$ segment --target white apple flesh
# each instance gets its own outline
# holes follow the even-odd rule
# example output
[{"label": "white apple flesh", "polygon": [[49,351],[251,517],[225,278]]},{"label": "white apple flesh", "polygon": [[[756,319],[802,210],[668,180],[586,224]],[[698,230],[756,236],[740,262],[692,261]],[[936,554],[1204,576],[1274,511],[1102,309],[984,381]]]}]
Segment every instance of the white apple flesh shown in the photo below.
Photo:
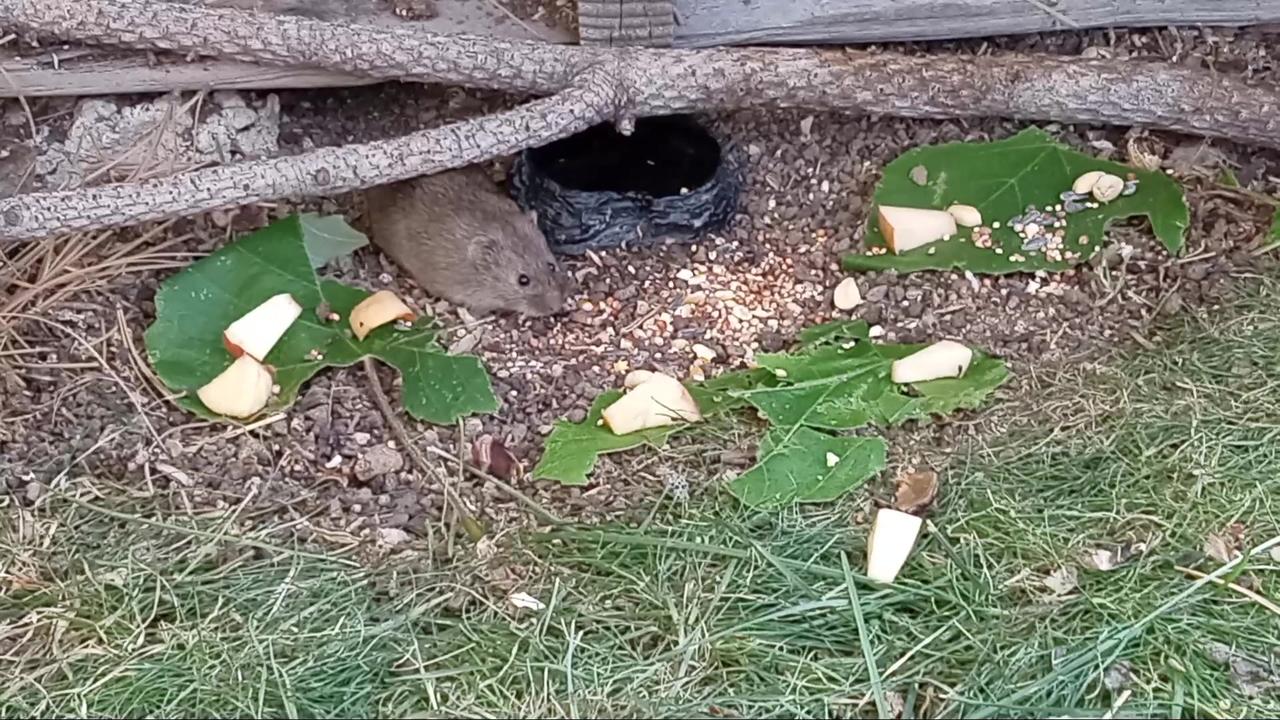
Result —
[{"label": "white apple flesh", "polygon": [[897,255],[911,250],[957,234],[956,219],[948,211],[883,205],[878,207],[878,221],[880,229],[885,238],[887,247]]},{"label": "white apple flesh", "polygon": [[973,355],[972,349],[960,343],[949,340],[943,340],[935,343],[908,356],[894,361],[891,367],[891,378],[893,382],[901,384],[923,382],[937,379],[962,377],[971,363]]},{"label": "white apple flesh", "polygon": [[868,554],[867,575],[871,580],[882,583],[893,583],[909,556],[918,537],[922,524],[920,517],[889,508],[883,508],[878,511],[874,520],[868,544]]},{"label": "white apple flesh", "polygon": [[221,373],[207,384],[197,390],[197,396],[208,409],[221,415],[236,418],[245,418],[255,414],[264,408],[272,395],[273,379],[268,369],[246,352],[239,357]]},{"label": "white apple flesh", "polygon": [[698,422],[702,417],[699,409],[687,389],[677,379],[658,373],[654,373],[604,410],[601,418],[615,435],[624,435],[641,430],[669,425],[679,422]]},{"label": "white apple flesh", "polygon": [[855,278],[851,277],[847,277],[840,282],[835,288],[833,292],[833,303],[837,309],[844,311],[851,310],[863,302],[863,300],[860,290],[857,285]]},{"label": "white apple flesh", "polygon": [[289,293],[283,293],[271,297],[244,315],[227,327],[223,334],[224,344],[233,357],[239,358],[246,353],[261,362],[302,312],[302,308]]},{"label": "white apple flesh", "polygon": [[644,369],[636,369],[631,371],[625,376],[623,384],[626,389],[630,390],[651,379],[656,374],[652,371]]},{"label": "white apple flesh", "polygon": [[366,298],[353,308],[349,316],[350,326],[358,339],[362,340],[375,329],[396,320],[413,321],[414,313],[396,294],[388,290],[381,290]]}]

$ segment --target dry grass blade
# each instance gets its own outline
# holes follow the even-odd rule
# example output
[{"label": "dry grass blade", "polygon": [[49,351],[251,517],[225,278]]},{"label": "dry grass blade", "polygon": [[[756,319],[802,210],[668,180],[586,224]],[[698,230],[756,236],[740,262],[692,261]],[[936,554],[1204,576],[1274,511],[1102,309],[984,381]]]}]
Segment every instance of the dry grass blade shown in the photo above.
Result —
[{"label": "dry grass blade", "polygon": [[134,388],[126,382],[84,336],[62,323],[42,317],[25,313],[0,313],[0,320],[11,318],[43,324],[66,335],[75,341],[89,357],[93,359],[101,370],[116,384],[134,406],[139,419],[146,428],[156,444],[160,444],[161,440]]}]

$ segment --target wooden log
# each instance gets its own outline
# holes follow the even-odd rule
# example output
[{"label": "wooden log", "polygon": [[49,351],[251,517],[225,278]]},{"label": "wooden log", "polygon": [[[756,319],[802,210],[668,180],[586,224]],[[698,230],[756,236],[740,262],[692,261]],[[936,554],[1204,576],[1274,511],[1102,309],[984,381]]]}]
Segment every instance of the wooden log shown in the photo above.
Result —
[{"label": "wooden log", "polygon": [[673,42],[676,47],[701,48],[724,45],[763,44],[838,44],[933,40],[1089,28],[1206,25],[1237,26],[1280,22],[1280,0],[1021,0],[767,0],[674,0],[677,22]]}]

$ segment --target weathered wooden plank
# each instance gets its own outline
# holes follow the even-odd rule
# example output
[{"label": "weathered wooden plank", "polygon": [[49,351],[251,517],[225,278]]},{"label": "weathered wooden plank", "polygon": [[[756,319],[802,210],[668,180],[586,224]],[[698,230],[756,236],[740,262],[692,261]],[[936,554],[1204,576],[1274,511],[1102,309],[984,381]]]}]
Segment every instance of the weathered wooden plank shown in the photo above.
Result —
[{"label": "weathered wooden plank", "polygon": [[1176,25],[1244,25],[1280,22],[1280,0],[674,0],[677,23],[672,44],[678,47],[702,47],[749,44],[834,44],[929,40],[1102,27],[1142,27]]},{"label": "weathered wooden plank", "polygon": [[574,43],[576,39],[572,33],[562,28],[552,28],[541,22],[519,20],[495,0],[432,0],[435,16],[409,20],[396,16],[387,0],[176,0],[186,4],[201,4],[213,7],[311,17],[329,22],[345,22],[387,27],[420,29],[425,32],[448,34],[472,34],[526,40],[540,40],[558,43]]},{"label": "weathered wooden plank", "polygon": [[263,66],[250,63],[206,59],[148,64],[146,58],[135,55],[110,56],[86,60],[72,58],[55,66],[51,64],[12,59],[0,61],[0,98],[23,96],[86,96],[131,93],[161,93],[177,90],[253,89],[258,90],[356,86],[380,81],[368,78],[318,69]]},{"label": "weathered wooden plank", "polygon": [[612,45],[669,46],[675,29],[674,9],[671,0],[579,0],[577,8],[580,40],[583,44]]}]

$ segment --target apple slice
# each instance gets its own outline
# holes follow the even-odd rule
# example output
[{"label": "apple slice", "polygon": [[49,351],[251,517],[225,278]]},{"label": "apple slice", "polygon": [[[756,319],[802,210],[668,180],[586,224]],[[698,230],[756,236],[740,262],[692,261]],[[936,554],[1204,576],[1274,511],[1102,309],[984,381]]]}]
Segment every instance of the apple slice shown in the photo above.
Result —
[{"label": "apple slice", "polygon": [[694,400],[685,387],[676,379],[660,373],[654,373],[603,411],[603,421],[615,435],[623,435],[645,429],[669,425],[679,422],[698,422],[702,416]]},{"label": "apple slice", "polygon": [[362,340],[374,329],[396,320],[413,321],[415,316],[412,310],[394,293],[388,290],[381,290],[367,297],[352,309],[349,316],[350,326],[358,339]]},{"label": "apple slice", "polygon": [[878,223],[889,249],[897,255],[905,252],[957,234],[956,220],[948,211],[883,205],[878,207]]},{"label": "apple slice", "polygon": [[963,376],[972,360],[973,354],[972,349],[960,343],[949,340],[944,340],[935,343],[908,356],[894,361],[891,367],[891,378],[893,382],[901,384],[921,382],[943,378],[957,378]]},{"label": "apple slice", "polygon": [[631,371],[625,376],[623,384],[626,389],[630,390],[647,381],[653,378],[655,372],[644,369],[636,369]]},{"label": "apple slice", "polygon": [[233,357],[238,358],[246,353],[261,362],[291,325],[301,314],[302,308],[289,293],[283,293],[271,297],[227,327],[223,334],[223,343]]},{"label": "apple slice", "polygon": [[253,415],[265,407],[272,394],[273,378],[268,369],[249,354],[245,352],[220,374],[197,391],[197,396],[206,407],[218,414],[235,418],[245,418]]},{"label": "apple slice", "polygon": [[893,583],[910,554],[918,537],[922,524],[920,517],[889,508],[881,508],[875,517],[868,543],[868,554],[867,577],[874,581],[884,583]]}]

